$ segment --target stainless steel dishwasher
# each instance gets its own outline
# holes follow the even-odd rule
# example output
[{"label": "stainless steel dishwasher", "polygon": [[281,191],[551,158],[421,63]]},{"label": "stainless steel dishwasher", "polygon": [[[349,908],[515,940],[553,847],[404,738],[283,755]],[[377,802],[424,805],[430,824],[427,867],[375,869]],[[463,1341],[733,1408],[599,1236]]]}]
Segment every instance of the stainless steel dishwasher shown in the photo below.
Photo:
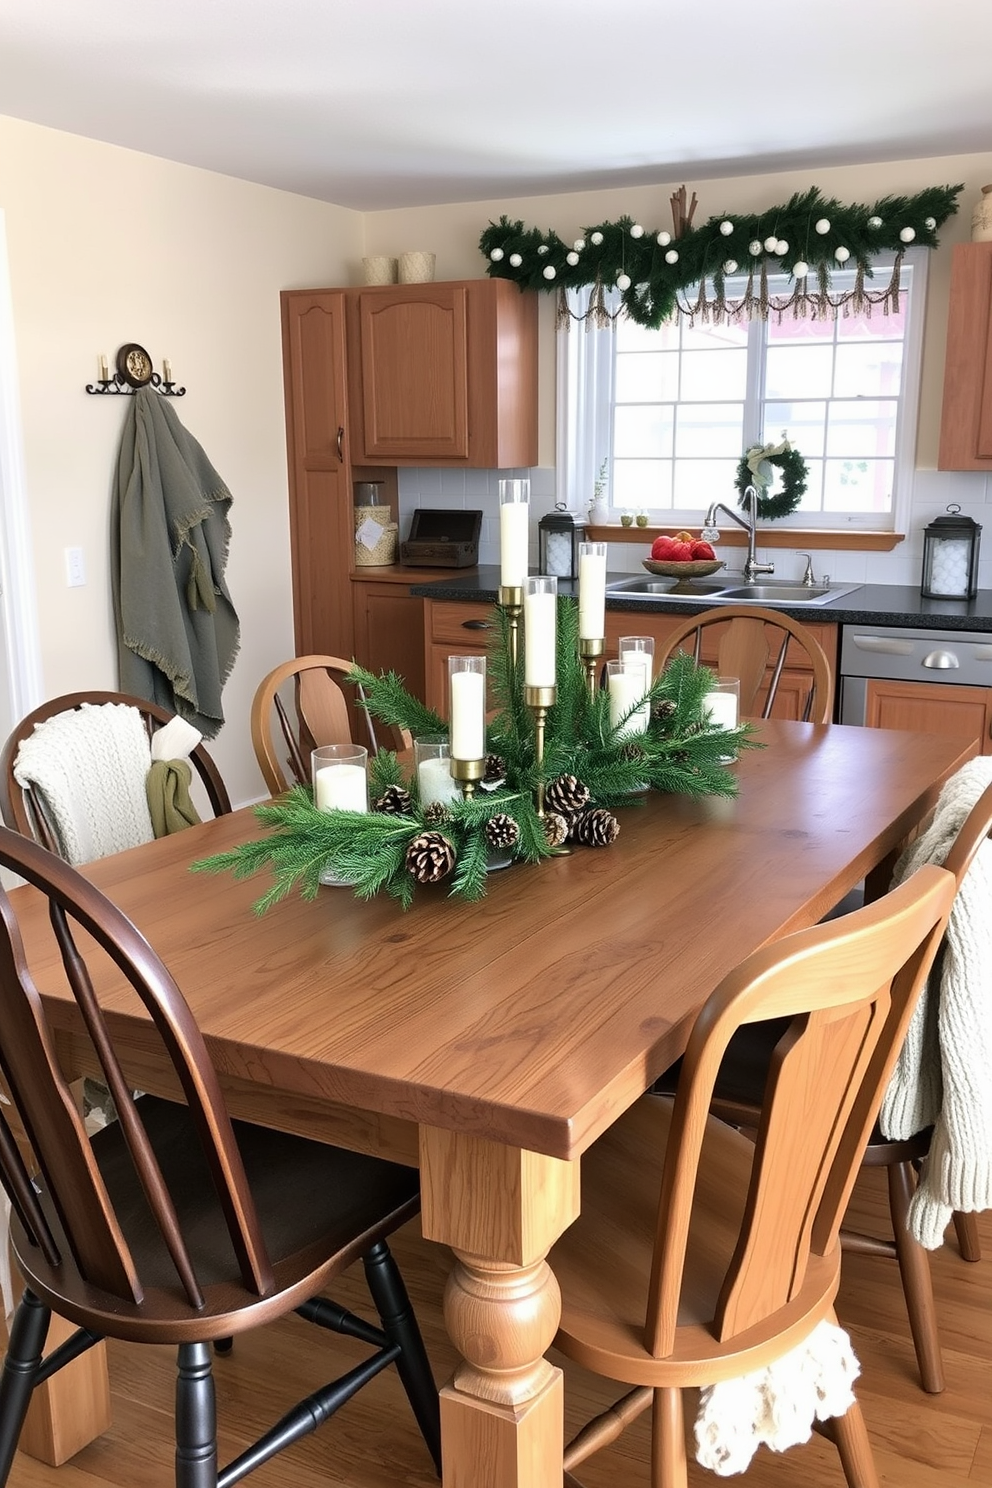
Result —
[{"label": "stainless steel dishwasher", "polygon": [[840,663],[840,719],[842,723],[863,724],[867,721],[869,685],[872,679],[992,688],[992,632],[865,626],[843,626]]}]

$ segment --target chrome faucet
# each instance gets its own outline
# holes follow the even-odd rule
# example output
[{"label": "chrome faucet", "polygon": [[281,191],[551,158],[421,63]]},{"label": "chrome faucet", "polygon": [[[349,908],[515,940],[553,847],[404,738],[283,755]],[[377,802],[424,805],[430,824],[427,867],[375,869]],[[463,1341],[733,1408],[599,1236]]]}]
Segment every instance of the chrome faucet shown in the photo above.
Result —
[{"label": "chrome faucet", "polygon": [[750,485],[745,488],[744,497],[747,504],[748,516],[747,521],[720,501],[712,503],[706,514],[701,534],[704,541],[719,541],[719,531],[714,524],[717,511],[721,510],[748,534],[748,552],[743,567],[743,575],[745,582],[752,583],[758,574],[770,574],[774,572],[774,564],[759,564],[756,560],[756,530],[758,494],[755,486]]}]

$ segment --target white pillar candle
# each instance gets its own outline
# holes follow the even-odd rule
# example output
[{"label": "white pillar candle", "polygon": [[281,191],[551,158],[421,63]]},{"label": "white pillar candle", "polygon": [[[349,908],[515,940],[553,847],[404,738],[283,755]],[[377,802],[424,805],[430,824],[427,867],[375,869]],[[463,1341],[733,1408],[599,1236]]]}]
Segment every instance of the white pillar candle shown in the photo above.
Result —
[{"label": "white pillar candle", "polygon": [[445,757],[434,757],[422,760],[418,766],[417,773],[419,795],[422,809],[434,804],[446,804],[461,800],[461,792],[457,783],[451,775],[449,758]]},{"label": "white pillar candle", "polygon": [[606,544],[579,544],[579,638],[595,640],[605,637],[606,557]]},{"label": "white pillar candle", "polygon": [[529,505],[527,501],[504,501],[500,506],[500,584],[505,587],[523,587],[528,573],[529,543]]},{"label": "white pillar candle", "polygon": [[366,772],[363,766],[343,763],[318,767],[314,777],[314,788],[315,804],[319,810],[347,810],[359,812],[367,812],[367,795]]},{"label": "white pillar candle", "polygon": [[646,709],[639,709],[631,714],[645,693],[645,674],[642,668],[624,668],[610,662],[608,669],[608,685],[610,724],[612,729],[617,729],[625,718],[620,736],[629,737],[646,731],[649,719],[645,717]]},{"label": "white pillar candle", "polygon": [[524,595],[525,686],[538,687],[550,687],[556,685],[556,592],[552,589],[542,589],[528,592]]},{"label": "white pillar candle", "polygon": [[735,729],[738,725],[738,708],[737,697],[734,691],[717,690],[706,693],[703,700],[703,711],[711,727],[723,729]]},{"label": "white pillar candle", "polygon": [[452,758],[459,760],[477,760],[485,757],[485,675],[479,671],[452,671],[449,677],[450,750]]}]

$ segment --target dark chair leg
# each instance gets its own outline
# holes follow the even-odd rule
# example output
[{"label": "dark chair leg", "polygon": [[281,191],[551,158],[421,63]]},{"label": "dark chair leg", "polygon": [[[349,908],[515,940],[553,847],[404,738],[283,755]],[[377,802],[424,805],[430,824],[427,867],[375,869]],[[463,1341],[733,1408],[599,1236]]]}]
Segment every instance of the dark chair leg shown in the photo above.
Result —
[{"label": "dark chair leg", "polygon": [[0,1386],[0,1486],[6,1483],[40,1366],[52,1311],[27,1289],[14,1315]]},{"label": "dark chair leg", "polygon": [[216,1488],[218,1470],[216,1432],[216,1408],[210,1346],[204,1343],[179,1345],[176,1397],[176,1488]]},{"label": "dark chair leg", "polygon": [[214,1351],[217,1355],[224,1356],[229,1355],[233,1350],[233,1336],[214,1340]]},{"label": "dark chair leg", "polygon": [[441,1472],[439,1396],[421,1334],[402,1277],[391,1252],[385,1242],[379,1242],[364,1255],[363,1262],[371,1295],[387,1337],[400,1348],[396,1366],[437,1471]]},{"label": "dark chair leg", "polygon": [[943,1391],[945,1383],[929,1259],[927,1253],[914,1238],[908,1228],[909,1208],[915,1186],[911,1163],[894,1163],[887,1168],[890,1210],[898,1259],[909,1320],[924,1390],[935,1394]]},{"label": "dark chair leg", "polygon": [[969,1262],[981,1261],[981,1244],[977,1222],[977,1215],[973,1212],[955,1212],[952,1216],[960,1253],[963,1259]]}]

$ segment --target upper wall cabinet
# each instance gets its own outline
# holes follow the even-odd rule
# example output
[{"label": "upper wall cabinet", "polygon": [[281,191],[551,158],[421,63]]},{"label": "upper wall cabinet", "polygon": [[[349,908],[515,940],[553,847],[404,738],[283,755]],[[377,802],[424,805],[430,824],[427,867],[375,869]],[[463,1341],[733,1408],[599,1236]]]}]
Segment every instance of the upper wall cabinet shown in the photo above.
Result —
[{"label": "upper wall cabinet", "polygon": [[953,254],[938,468],[948,470],[992,470],[992,241],[955,245]]},{"label": "upper wall cabinet", "polygon": [[509,280],[478,280],[372,287],[346,292],[348,321],[349,420],[353,459],[399,466],[433,465],[490,468],[531,466],[537,463],[537,295],[521,292]]}]

